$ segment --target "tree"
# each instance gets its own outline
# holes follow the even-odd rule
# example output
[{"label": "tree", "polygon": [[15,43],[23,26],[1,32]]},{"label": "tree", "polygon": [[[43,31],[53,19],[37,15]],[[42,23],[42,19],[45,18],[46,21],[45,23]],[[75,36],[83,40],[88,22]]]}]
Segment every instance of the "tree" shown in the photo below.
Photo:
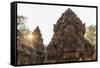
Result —
[{"label": "tree", "polygon": [[29,30],[26,26],[25,24],[27,19],[26,17],[22,16],[17,16],[17,37],[19,37],[20,38],[29,34]]},{"label": "tree", "polygon": [[92,45],[96,45],[96,26],[94,25],[89,25],[91,26],[87,27],[87,30],[85,36],[91,43]]},{"label": "tree", "polygon": [[27,18],[23,16],[17,16],[17,60],[18,58],[17,63],[17,64],[21,65],[19,64],[27,64],[31,63],[30,57],[31,59],[31,54],[33,51],[34,50],[30,47],[29,46],[28,42],[29,44],[29,40],[27,40],[27,37],[29,34],[30,33],[29,30],[25,24],[26,24],[26,22]]},{"label": "tree", "polygon": [[87,27],[87,30],[85,36],[90,42],[93,46],[95,51],[93,57],[94,61],[96,58],[96,25],[89,25],[91,26]]},{"label": "tree", "polygon": [[24,22],[27,18],[23,16],[17,16],[17,26],[23,24],[24,24]]}]

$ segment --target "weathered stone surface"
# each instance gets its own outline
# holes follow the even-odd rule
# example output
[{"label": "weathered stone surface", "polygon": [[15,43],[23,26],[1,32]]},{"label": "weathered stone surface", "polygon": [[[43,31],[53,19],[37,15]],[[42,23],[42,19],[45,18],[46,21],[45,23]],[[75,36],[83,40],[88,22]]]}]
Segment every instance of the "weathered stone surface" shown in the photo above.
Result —
[{"label": "weathered stone surface", "polygon": [[18,45],[17,48],[17,64],[19,65],[26,64],[30,64],[31,62],[30,57],[31,59],[31,54],[33,49],[29,47],[24,44],[19,43],[19,41],[16,42],[20,44],[16,44]]},{"label": "weathered stone surface", "polygon": [[[33,33],[32,32],[33,38],[34,36],[32,43],[33,41],[33,46],[35,50],[36,54],[36,59],[35,57],[36,61],[36,65],[37,64],[39,63],[39,64],[44,62],[45,53],[44,46],[43,42],[42,35],[38,26],[37,26]],[[34,60],[33,59],[33,61],[34,61]]]},{"label": "weathered stone surface", "polygon": [[84,35],[86,31],[85,26],[85,22],[84,25],[77,15],[70,9],[68,9],[68,10],[64,12],[57,22],[58,23],[54,24],[54,30],[53,28],[54,34],[51,41],[46,49],[47,51],[45,63],[61,62],[74,61],[79,61],[84,60],[82,61],[86,60],[84,61],[89,60],[91,60],[93,55],[93,48],[89,41],[85,39]]},{"label": "weathered stone surface", "polygon": [[[35,30],[32,32],[33,38],[30,40],[26,40],[24,37],[23,41],[24,39],[24,42],[20,40],[17,40],[17,63],[18,65],[27,64],[39,64],[44,62],[45,53],[44,50],[45,52],[44,47],[42,36],[42,35],[38,26],[37,26]],[[28,42],[28,44],[25,43]]]},{"label": "weathered stone surface", "polygon": [[[92,60],[94,52],[94,48],[91,44],[87,39],[85,39],[84,35],[86,31],[85,24],[86,23],[82,23],[82,22],[76,14],[70,9],[69,9],[65,11],[58,20],[56,24],[54,24],[54,28],[53,31],[54,33],[52,38],[50,42],[46,48],[46,50],[44,46],[41,32],[38,26],[36,28],[32,33],[33,38],[30,41],[28,38],[28,40],[23,37],[21,38],[23,39],[17,40],[17,63],[18,65],[25,64],[34,64],[51,63],[63,62],[80,61],[85,61]],[[31,44],[31,48],[30,46]]]}]

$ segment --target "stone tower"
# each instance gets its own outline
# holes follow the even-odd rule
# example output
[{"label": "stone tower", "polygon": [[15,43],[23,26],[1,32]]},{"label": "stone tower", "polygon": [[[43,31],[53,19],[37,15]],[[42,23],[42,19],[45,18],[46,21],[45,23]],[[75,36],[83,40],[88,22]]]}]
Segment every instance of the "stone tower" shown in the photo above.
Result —
[{"label": "stone tower", "polygon": [[46,49],[47,51],[46,57],[46,61],[44,62],[48,63],[63,62],[79,61],[82,61],[91,60],[93,55],[94,50],[92,46],[88,40],[86,39],[85,39],[84,35],[86,31],[85,26],[84,22],[83,24],[82,22],[76,14],[69,8],[67,8],[69,9],[65,11],[58,20],[56,24],[54,24],[54,30],[53,28],[54,33],[52,38],[51,41]]},{"label": "stone tower", "polygon": [[33,33],[32,31],[33,38],[33,42],[32,40],[34,49],[33,56],[35,55],[35,58],[33,58],[33,63],[38,64],[39,62],[39,64],[44,62],[45,53],[44,55],[44,53],[45,49],[44,51],[44,46],[41,32],[38,26],[37,26],[35,30],[34,31]]}]

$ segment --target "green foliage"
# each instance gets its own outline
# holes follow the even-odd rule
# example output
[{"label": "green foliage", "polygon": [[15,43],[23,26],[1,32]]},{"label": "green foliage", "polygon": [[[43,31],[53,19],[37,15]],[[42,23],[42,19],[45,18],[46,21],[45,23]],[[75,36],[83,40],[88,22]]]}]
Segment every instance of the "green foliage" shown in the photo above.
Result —
[{"label": "green foliage", "polygon": [[96,45],[96,26],[95,25],[91,25],[88,27],[87,28],[85,36],[91,43],[92,45]]},{"label": "green foliage", "polygon": [[93,60],[97,59],[96,58],[96,25],[89,25],[91,26],[87,27],[87,30],[85,36],[90,42],[93,46],[95,51],[93,56]]},{"label": "green foliage", "polygon": [[21,38],[21,37],[29,34],[29,30],[26,26],[26,24],[25,26],[26,20],[27,18],[23,16],[17,16],[17,37]]},{"label": "green foliage", "polygon": [[24,24],[24,22],[27,18],[23,16],[17,16],[17,26],[21,24]]}]

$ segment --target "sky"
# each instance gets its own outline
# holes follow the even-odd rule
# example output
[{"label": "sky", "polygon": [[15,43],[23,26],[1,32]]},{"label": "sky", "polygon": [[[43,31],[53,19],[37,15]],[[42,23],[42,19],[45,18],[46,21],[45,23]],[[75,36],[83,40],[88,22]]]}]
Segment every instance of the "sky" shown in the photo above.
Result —
[{"label": "sky", "polygon": [[73,10],[78,17],[79,17],[82,22],[86,24],[86,26],[93,25],[91,24],[96,25],[96,8],[81,7],[69,6],[57,6],[57,5],[55,6],[51,5],[47,5],[27,4],[19,3],[17,7],[17,15],[22,16],[20,15],[27,17],[26,23],[27,21],[26,25],[29,29],[30,31],[34,31],[34,30],[38,25],[40,29],[42,34],[42,37],[44,41],[43,41],[46,46],[49,42],[50,42],[53,35],[53,24],[57,24],[56,23],[59,18],[60,16],[61,18],[62,13],[64,13],[68,8],[72,9],[72,12]]}]

